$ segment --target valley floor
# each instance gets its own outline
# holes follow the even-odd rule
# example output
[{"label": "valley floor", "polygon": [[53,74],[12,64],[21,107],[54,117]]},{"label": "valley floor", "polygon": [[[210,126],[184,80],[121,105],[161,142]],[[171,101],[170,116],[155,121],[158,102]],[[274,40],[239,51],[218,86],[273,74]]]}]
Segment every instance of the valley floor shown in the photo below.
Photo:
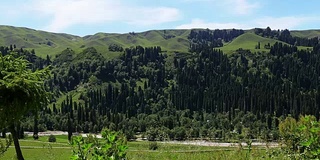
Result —
[{"label": "valley floor", "polygon": [[[202,141],[180,141],[158,142],[157,144],[159,148],[156,150],[149,150],[150,142],[144,141],[127,142],[129,147],[127,154],[128,159],[133,160],[144,159],[148,160],[150,159],[165,160],[174,159],[178,160],[199,159],[203,160],[220,159],[272,159],[276,158],[281,159],[287,159],[281,152],[281,150],[276,143],[270,143],[267,148],[264,143],[253,143],[251,152],[250,153],[246,144],[241,145],[234,143],[221,143]],[[64,160],[70,159],[72,152],[72,147],[68,143],[66,135],[56,135],[57,141],[58,142],[52,143],[47,142],[48,136],[41,136],[39,140],[35,141],[30,137],[24,140],[20,140],[22,151],[25,159],[36,160],[45,160],[47,159]],[[14,159],[15,155],[14,146],[11,146],[1,159],[5,159],[7,160]]]}]

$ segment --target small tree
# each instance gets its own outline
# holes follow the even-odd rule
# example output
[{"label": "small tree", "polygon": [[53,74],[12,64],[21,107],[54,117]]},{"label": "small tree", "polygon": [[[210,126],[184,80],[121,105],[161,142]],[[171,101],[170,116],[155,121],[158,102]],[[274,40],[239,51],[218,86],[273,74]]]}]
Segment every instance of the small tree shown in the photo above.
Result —
[{"label": "small tree", "polygon": [[313,116],[300,116],[298,123],[294,118],[288,117],[283,121],[279,124],[279,127],[280,133],[283,139],[286,146],[287,151],[292,158],[302,159],[320,159],[320,122],[316,120],[317,119]]},{"label": "small tree", "polygon": [[48,142],[56,142],[56,137],[55,136],[51,134],[48,138]]},{"label": "small tree", "polygon": [[103,139],[99,140],[95,137],[89,135],[87,140],[86,140],[81,136],[75,137],[74,136],[72,140],[73,150],[73,155],[70,159],[76,160],[95,159],[116,160],[122,159],[126,158],[127,142],[125,137],[121,134],[117,132],[108,130],[109,129],[104,129],[101,133]]},{"label": "small tree", "polygon": [[31,64],[26,60],[13,54],[9,54],[5,56],[0,55],[0,128],[4,127],[8,127],[9,131],[11,132],[18,160],[24,160],[21,150],[18,139],[19,135],[17,129],[17,125],[22,117],[24,115],[29,111],[38,109],[44,103],[48,102],[48,94],[45,88],[44,81],[49,77],[50,73],[48,67],[42,70],[32,71],[29,66]]}]

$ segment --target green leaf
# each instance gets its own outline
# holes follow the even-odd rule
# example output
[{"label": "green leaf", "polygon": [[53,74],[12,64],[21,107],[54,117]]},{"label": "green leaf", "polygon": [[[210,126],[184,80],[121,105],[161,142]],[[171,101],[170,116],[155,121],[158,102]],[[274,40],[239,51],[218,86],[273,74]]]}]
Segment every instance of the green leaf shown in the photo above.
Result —
[{"label": "green leaf", "polygon": [[299,131],[303,131],[307,129],[307,126],[303,125],[301,125],[297,128]]},{"label": "green leaf", "polygon": [[312,140],[309,140],[307,141],[302,142],[299,144],[305,147],[308,147],[312,144]]}]

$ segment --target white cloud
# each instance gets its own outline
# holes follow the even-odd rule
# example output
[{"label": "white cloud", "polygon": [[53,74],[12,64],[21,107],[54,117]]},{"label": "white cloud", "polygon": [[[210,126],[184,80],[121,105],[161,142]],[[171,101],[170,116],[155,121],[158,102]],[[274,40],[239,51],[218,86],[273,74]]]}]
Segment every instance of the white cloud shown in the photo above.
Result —
[{"label": "white cloud", "polygon": [[216,0],[214,0],[180,0],[180,2],[212,2]]},{"label": "white cloud", "polygon": [[184,29],[201,28],[218,29],[225,29],[240,28],[238,29],[246,28],[246,26],[242,24],[234,23],[220,23],[210,22],[206,22],[200,19],[193,19],[191,23],[189,24],[183,24],[179,26],[176,27],[176,29]]},{"label": "white cloud", "polygon": [[46,30],[57,32],[61,31],[73,25],[90,24],[99,24],[107,22],[122,22],[131,24],[139,26],[152,25],[169,22],[175,21],[180,18],[180,12],[177,8],[159,7],[142,7],[138,6],[130,5],[123,3],[119,0],[52,0],[48,1],[36,0],[32,0],[32,4],[29,8],[36,14],[40,16],[45,15],[49,17],[53,17],[52,19],[46,28]]},{"label": "white cloud", "polygon": [[264,27],[264,28],[268,26],[273,29],[294,29],[299,26],[305,23],[309,23],[313,21],[319,21],[320,19],[320,18],[307,16],[302,17],[296,17],[291,16],[287,17],[263,17],[254,21],[255,26],[258,27]]},{"label": "white cloud", "polygon": [[256,3],[251,3],[247,0],[230,0],[232,4],[229,4],[233,7],[235,7],[234,10],[235,8],[235,13],[238,14],[244,15],[247,14],[251,13],[252,11],[260,7],[259,3],[255,2]]},{"label": "white cloud", "polygon": [[190,23],[177,26],[176,29],[188,29],[197,28],[222,29],[230,29],[235,28],[242,29],[263,28],[265,28],[269,26],[271,29],[296,29],[300,26],[309,23],[320,20],[320,18],[311,16],[303,16],[298,17],[263,17],[246,22],[233,23],[224,23],[210,22],[206,22],[200,19],[193,19]]},{"label": "white cloud", "polygon": [[239,15],[246,15],[251,13],[257,9],[260,8],[261,4],[258,2],[252,2],[249,0],[222,0],[224,1],[218,0],[179,0],[182,2],[189,3],[196,2],[194,3],[202,2],[206,2],[210,4],[206,4],[218,9],[222,9],[223,12]]},{"label": "white cloud", "polygon": [[151,25],[160,24],[168,22],[170,22],[178,20],[181,16],[179,10],[178,10],[174,8],[161,7],[153,8],[145,8],[141,7],[132,9],[129,8],[126,16],[125,14],[123,18],[130,24],[147,26],[145,25]]}]

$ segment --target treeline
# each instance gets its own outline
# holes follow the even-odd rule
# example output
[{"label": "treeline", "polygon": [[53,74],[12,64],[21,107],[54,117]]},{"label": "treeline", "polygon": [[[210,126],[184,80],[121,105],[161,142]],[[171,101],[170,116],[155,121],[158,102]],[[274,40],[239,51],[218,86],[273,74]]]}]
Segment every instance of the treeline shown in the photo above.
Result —
[{"label": "treeline", "polygon": [[267,29],[255,28],[254,33],[263,37],[278,39],[279,40],[295,46],[303,46],[312,47],[318,44],[319,42],[319,38],[317,37],[311,38],[307,38],[295,37],[291,35],[290,31],[286,29],[284,30],[271,30],[271,28],[269,27],[265,28]]},{"label": "treeline", "polygon": [[284,45],[280,43],[276,43],[267,54],[259,53],[254,54],[249,51],[239,50],[237,54],[233,54],[228,57],[218,50],[213,50],[209,49],[202,53],[196,58],[185,60],[181,59],[177,60],[177,64],[176,87],[172,87],[173,97],[173,104],[180,109],[200,110],[204,110],[208,112],[229,113],[230,119],[233,119],[235,108],[245,112],[251,112],[261,118],[267,116],[277,116],[275,117],[285,116],[290,114],[297,118],[299,114],[314,114],[319,119],[319,106],[320,98],[318,92],[318,81],[320,63],[318,46],[314,47],[314,51],[297,50],[297,48],[293,46]]},{"label": "treeline", "polygon": [[221,47],[223,46],[223,42],[228,42],[235,38],[244,33],[244,31],[242,30],[230,29],[232,30],[218,30],[220,29],[212,30],[207,29],[205,30],[198,30],[192,29],[188,37],[190,44],[189,51],[192,52],[197,52],[197,53],[201,52],[202,48],[211,47],[209,48]]}]

